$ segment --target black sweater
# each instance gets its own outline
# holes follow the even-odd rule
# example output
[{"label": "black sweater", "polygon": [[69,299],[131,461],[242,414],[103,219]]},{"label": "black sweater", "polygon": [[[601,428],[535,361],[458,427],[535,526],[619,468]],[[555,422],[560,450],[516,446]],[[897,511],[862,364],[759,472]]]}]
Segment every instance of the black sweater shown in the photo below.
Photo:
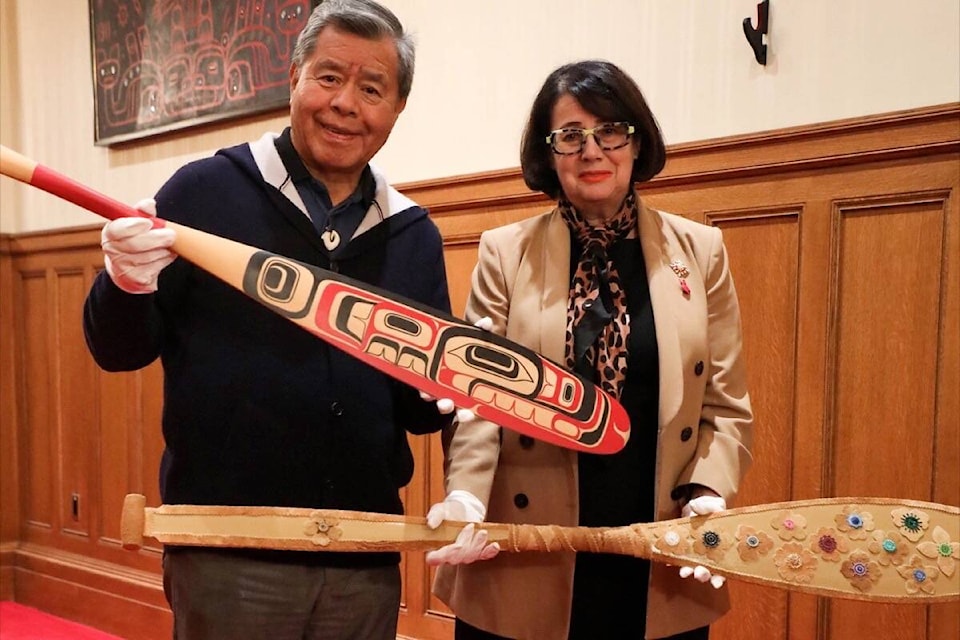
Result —
[{"label": "black sweater", "polygon": [[[161,496],[165,504],[261,505],[348,509],[402,514],[399,490],[411,480],[414,462],[405,435],[436,432],[450,421],[414,390],[343,353],[181,258],[162,271],[157,294],[129,295],[115,286],[105,272],[98,275],[84,307],[84,328],[88,346],[99,366],[112,372],[143,368],[160,356],[164,372],[163,432],[165,444],[160,478]],[[385,220],[352,241],[337,264],[331,266],[314,227],[302,211],[263,178],[247,144],[187,165],[176,173],[157,194],[158,213],[163,218],[356,278],[446,313],[450,313],[440,234],[424,210],[415,205],[398,212],[385,211]]]}]

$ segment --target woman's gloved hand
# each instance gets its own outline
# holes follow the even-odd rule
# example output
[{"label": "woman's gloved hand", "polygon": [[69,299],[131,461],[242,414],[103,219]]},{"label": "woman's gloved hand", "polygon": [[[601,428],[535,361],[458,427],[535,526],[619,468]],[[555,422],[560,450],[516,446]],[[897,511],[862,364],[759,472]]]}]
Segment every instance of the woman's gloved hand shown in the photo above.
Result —
[{"label": "woman's gloved hand", "polygon": [[[722,511],[726,509],[726,503],[723,497],[710,493],[693,498],[684,505],[681,511],[682,517],[689,517],[697,515],[704,515]],[[705,583],[709,581],[713,587],[719,589],[725,582],[725,576],[714,575],[704,566],[699,565],[695,567],[680,567],[680,576],[686,578],[692,575],[697,580]]]},{"label": "woman's gloved hand", "polygon": [[485,508],[480,500],[468,491],[454,490],[449,493],[443,501],[432,506],[427,515],[427,525],[434,530],[447,520],[469,522],[458,535],[453,543],[426,553],[426,564],[433,566],[444,564],[467,564],[480,560],[487,560],[496,556],[500,550],[499,543],[487,543],[488,535],[486,529],[478,529],[474,523],[481,523],[485,515]]},{"label": "woman's gloved hand", "polygon": [[[104,253],[105,269],[113,282],[122,290],[134,294],[151,293],[157,291],[157,281],[160,271],[176,259],[176,254],[169,250],[176,238],[175,230],[168,228],[154,228],[150,218],[126,217],[112,220],[105,224],[101,234],[101,246]],[[156,202],[152,199],[146,199],[136,203],[135,208],[153,217],[156,213]]]}]

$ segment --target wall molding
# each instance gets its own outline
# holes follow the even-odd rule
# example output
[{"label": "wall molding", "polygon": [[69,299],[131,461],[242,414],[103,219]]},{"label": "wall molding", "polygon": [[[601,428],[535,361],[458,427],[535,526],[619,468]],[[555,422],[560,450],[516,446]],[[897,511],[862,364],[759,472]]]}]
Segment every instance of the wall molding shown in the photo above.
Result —
[{"label": "wall molding", "polygon": [[[788,171],[808,170],[952,152],[960,150],[960,102],[836,121],[705,140],[668,146],[666,166],[662,172],[644,187],[651,190],[710,180],[732,179]],[[498,206],[512,206],[551,202],[544,195],[529,191],[523,182],[520,168],[515,168],[402,184],[397,189],[437,214]]]},{"label": "wall molding", "polygon": [[[778,173],[820,169],[956,152],[960,147],[960,102],[712,139],[667,146],[667,165],[662,172],[642,188],[647,191],[657,191],[694,183],[745,178]],[[429,210],[444,231],[444,218],[487,210],[512,210],[531,207],[549,208],[551,201],[542,194],[530,191],[524,184],[519,166],[511,168],[397,184],[397,189]],[[16,234],[0,234],[0,254],[19,255],[88,247],[98,244],[100,224]],[[470,238],[454,237],[452,243],[469,242]]]}]

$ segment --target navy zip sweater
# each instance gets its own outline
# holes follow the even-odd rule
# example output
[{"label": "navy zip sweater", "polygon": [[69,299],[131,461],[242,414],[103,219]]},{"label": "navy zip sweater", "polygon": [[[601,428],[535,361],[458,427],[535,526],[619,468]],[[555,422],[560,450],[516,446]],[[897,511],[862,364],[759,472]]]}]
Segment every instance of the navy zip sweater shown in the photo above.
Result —
[{"label": "navy zip sweater", "polygon": [[[107,371],[133,371],[161,358],[164,374],[162,426],[165,446],[160,475],[161,498],[167,504],[260,505],[361,510],[398,514],[404,511],[398,492],[412,478],[413,458],[405,435],[436,432],[450,422],[411,387],[398,382],[329,345],[181,258],[162,271],[156,294],[130,295],[118,289],[103,271],[97,277],[85,303],[83,323],[87,344],[97,363]],[[331,265],[314,227],[302,210],[266,180],[248,145],[240,145],[184,166],[157,192],[157,210],[163,218],[355,278],[449,314],[441,235],[423,208],[413,205],[401,211],[386,211],[384,219],[348,244],[337,263]],[[398,562],[398,554],[310,554],[311,561],[329,564]],[[278,554],[301,559],[304,554]]]}]

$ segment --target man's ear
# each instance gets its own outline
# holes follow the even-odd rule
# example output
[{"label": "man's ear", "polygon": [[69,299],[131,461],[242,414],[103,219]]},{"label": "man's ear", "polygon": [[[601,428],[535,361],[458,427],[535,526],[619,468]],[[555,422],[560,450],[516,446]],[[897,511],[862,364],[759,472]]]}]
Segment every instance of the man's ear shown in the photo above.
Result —
[{"label": "man's ear", "polygon": [[299,67],[295,64],[291,64],[289,72],[290,80],[290,93],[292,94],[296,88],[299,80]]}]

